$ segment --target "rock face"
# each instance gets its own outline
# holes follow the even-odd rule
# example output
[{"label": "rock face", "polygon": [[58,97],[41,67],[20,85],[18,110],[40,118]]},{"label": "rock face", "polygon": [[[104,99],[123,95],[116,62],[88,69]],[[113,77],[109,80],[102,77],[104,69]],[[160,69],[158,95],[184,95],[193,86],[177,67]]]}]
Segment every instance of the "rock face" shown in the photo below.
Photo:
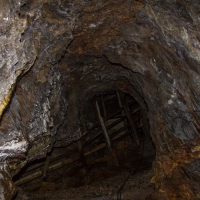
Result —
[{"label": "rock face", "polygon": [[[156,190],[154,199],[179,200],[200,199],[200,136],[200,67],[200,4],[198,0],[190,1],[178,0],[158,1],[154,0],[146,1],[116,0],[96,0],[92,1],[84,0],[69,1],[63,0],[34,0],[2,1],[0,3],[1,34],[0,59],[0,156],[0,199],[11,199],[15,192],[12,177],[28,162],[44,156],[54,146],[65,146],[76,138],[80,130],[81,110],[86,102],[95,95],[112,90],[119,90],[131,94],[139,103],[149,121],[150,131],[156,150],[156,159],[154,163],[154,179]],[[145,120],[146,128],[148,124]]]}]

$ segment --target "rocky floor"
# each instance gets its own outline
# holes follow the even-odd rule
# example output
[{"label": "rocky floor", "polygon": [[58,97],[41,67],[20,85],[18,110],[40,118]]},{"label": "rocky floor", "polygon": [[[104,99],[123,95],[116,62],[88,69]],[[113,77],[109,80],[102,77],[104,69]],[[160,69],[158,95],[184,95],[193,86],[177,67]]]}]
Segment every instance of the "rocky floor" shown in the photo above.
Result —
[{"label": "rocky floor", "polygon": [[[147,168],[145,169],[141,169],[136,173],[130,176],[123,189],[121,194],[121,198],[120,198],[119,189],[122,185],[126,179],[131,173],[130,171],[125,169],[120,172],[115,171],[116,175],[106,179],[104,175],[103,178],[86,185],[84,185],[78,188],[66,188],[63,182],[60,183],[58,190],[54,191],[40,191],[18,196],[18,199],[37,200],[81,200],[85,199],[90,200],[116,200],[121,199],[126,200],[141,200],[148,199],[154,192],[154,185],[150,181],[153,175],[153,172],[151,168]],[[96,173],[99,173],[100,170],[96,170]],[[109,170],[106,171],[109,173]]]}]

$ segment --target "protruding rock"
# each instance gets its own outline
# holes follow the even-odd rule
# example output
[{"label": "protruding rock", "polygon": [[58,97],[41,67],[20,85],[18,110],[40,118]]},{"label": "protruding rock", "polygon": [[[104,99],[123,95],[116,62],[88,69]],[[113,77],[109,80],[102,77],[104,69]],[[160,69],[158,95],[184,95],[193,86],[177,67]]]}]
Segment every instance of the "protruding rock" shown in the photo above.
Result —
[{"label": "protruding rock", "polygon": [[15,190],[15,186],[13,182],[12,181],[11,177],[8,176],[4,171],[0,171],[0,198],[1,200],[5,200],[12,199],[12,198],[14,195],[16,191]]}]

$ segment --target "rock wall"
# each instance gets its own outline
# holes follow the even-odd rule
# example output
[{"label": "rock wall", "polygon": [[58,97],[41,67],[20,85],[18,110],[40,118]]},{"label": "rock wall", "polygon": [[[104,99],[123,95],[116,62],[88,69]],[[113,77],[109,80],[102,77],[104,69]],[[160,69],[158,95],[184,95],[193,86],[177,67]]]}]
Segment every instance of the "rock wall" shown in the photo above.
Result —
[{"label": "rock wall", "polygon": [[150,126],[150,132],[156,147],[156,159],[154,163],[155,176],[152,180],[156,186],[156,194],[153,199],[179,200],[180,199],[200,199],[200,177],[199,164],[200,150],[199,146],[200,116],[200,71],[199,67],[200,57],[200,43],[199,39],[200,19],[200,3],[196,1],[173,0],[163,1],[135,1],[127,0],[89,1],[85,0],[69,1],[62,0],[18,1],[4,1],[0,1],[1,9],[1,37],[0,86],[0,137],[1,186],[0,195],[1,199],[11,199],[14,193],[14,186],[11,179],[27,162],[44,156],[55,145],[60,146],[66,145],[76,139],[80,126],[80,109],[83,103],[95,95],[110,90],[119,90],[130,93],[140,102],[143,112],[148,114]]}]

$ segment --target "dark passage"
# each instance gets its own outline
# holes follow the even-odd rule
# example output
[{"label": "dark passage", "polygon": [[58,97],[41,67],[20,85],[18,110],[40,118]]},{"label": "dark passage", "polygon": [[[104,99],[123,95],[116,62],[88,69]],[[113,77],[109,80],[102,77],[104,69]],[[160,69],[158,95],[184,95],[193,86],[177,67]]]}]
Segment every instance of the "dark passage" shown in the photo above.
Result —
[{"label": "dark passage", "polygon": [[94,97],[84,104],[80,113],[80,133],[77,140],[71,143],[66,147],[55,147],[49,153],[46,158],[33,161],[23,168],[20,173],[15,176],[13,180],[18,187],[18,193],[15,199],[101,199],[130,199],[134,197],[139,200],[151,195],[154,191],[154,185],[149,182],[153,175],[152,168],[152,163],[155,157],[155,150],[152,143],[149,131],[144,128],[141,109],[137,101],[133,97],[128,94],[123,93],[119,91],[113,91]]}]

